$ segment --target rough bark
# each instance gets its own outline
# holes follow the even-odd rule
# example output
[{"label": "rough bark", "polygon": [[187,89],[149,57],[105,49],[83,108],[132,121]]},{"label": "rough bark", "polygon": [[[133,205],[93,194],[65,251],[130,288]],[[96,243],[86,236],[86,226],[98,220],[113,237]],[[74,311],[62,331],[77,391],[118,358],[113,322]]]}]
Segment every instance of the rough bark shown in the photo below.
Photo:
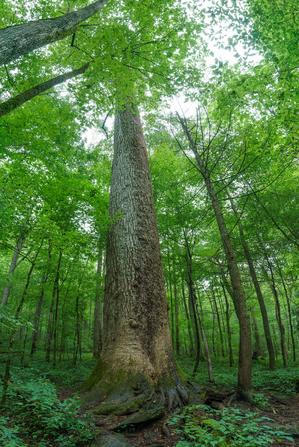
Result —
[{"label": "rough bark", "polygon": [[180,405],[187,397],[181,382],[174,362],[167,313],[167,306],[162,269],[158,234],[153,202],[146,147],[139,115],[135,108],[129,104],[117,114],[115,120],[114,153],[110,199],[110,215],[112,220],[108,238],[106,256],[106,275],[104,299],[103,349],[101,358],[93,373],[84,386],[86,402],[112,401],[136,401],[136,394],[141,398],[146,392],[159,391],[161,405],[168,401],[169,408]]},{"label": "rough bark", "polygon": [[8,63],[23,55],[27,54],[35,49],[42,47],[48,44],[62,39],[75,32],[80,23],[93,15],[98,11],[103,8],[108,0],[97,0],[97,1],[76,11],[68,13],[62,16],[55,18],[37,20],[22,24],[8,27],[0,30],[0,66]]},{"label": "rough bark", "polygon": [[60,84],[79,75],[84,73],[89,67],[89,63],[88,63],[77,69],[70,71],[39,84],[11,98],[4,102],[0,103],[0,117],[5,115],[9,113],[35,97],[55,86]]}]

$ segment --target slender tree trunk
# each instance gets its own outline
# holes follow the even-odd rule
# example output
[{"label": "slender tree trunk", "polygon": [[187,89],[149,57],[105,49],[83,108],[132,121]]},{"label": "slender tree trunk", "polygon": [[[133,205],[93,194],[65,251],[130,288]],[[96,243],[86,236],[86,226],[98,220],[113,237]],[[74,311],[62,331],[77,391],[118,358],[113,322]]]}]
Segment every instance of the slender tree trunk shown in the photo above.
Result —
[{"label": "slender tree trunk", "polygon": [[198,369],[200,358],[200,348],[201,350],[200,341],[200,334],[198,318],[195,287],[194,286],[193,277],[192,256],[190,248],[187,238],[185,234],[186,261],[187,269],[187,282],[189,293],[189,306],[192,325],[194,335],[195,347],[195,360],[193,370],[193,376],[195,375]]},{"label": "slender tree trunk", "polygon": [[28,290],[30,283],[31,277],[36,264],[36,261],[43,243],[43,241],[42,241],[34,256],[33,260],[31,261],[31,265],[27,275],[26,283],[23,292],[19,303],[15,313],[15,318],[18,319],[23,308],[24,303],[27,296]]},{"label": "slender tree trunk", "polygon": [[59,353],[59,361],[63,361],[65,353],[67,344],[67,314],[68,316],[67,309],[67,300],[69,292],[70,285],[68,285],[66,292],[64,296],[63,301],[61,312],[61,318],[62,324],[60,336],[60,341],[59,346],[60,344]]},{"label": "slender tree trunk", "polygon": [[279,265],[278,264],[278,269],[279,275],[281,279],[285,295],[287,306],[287,312],[289,323],[291,339],[293,357],[293,361],[296,362],[296,344],[294,330],[292,318],[291,303],[288,289],[284,279],[282,271]]},{"label": "slender tree trunk", "polygon": [[55,77],[49,80],[39,84],[11,98],[4,102],[0,103],[0,117],[5,115],[9,113],[35,97],[55,86],[75,77],[84,73],[88,69],[89,65],[88,63],[81,67],[65,73],[61,75]]},{"label": "slender tree trunk", "polygon": [[232,335],[230,323],[230,307],[227,295],[224,284],[221,281],[223,293],[225,301],[225,312],[226,324],[228,343],[228,348],[229,362],[229,366],[232,367],[234,363],[232,345]]},{"label": "slender tree trunk", "polygon": [[215,332],[215,319],[214,304],[211,298],[210,294],[207,294],[211,310],[212,320],[212,348],[214,357],[217,361],[218,356],[217,354],[217,350]]},{"label": "slender tree trunk", "polygon": [[171,267],[170,260],[170,256],[169,247],[167,247],[167,268],[168,274],[166,274],[166,289],[168,293],[169,291],[170,303],[170,326],[171,334],[172,344],[175,345],[175,327],[174,310],[172,280]]},{"label": "slender tree trunk", "polygon": [[21,56],[29,53],[35,49],[42,47],[48,44],[62,39],[75,32],[81,22],[92,16],[106,4],[108,0],[97,0],[97,1],[76,11],[68,13],[62,16],[55,18],[37,20],[22,24],[8,27],[0,30],[0,66],[8,63],[16,59]]},{"label": "slender tree trunk", "polygon": [[273,295],[275,303],[275,310],[280,336],[280,341],[281,351],[283,362],[283,366],[286,367],[287,365],[287,353],[285,335],[285,329],[282,318],[281,314],[281,310],[279,298],[275,280],[272,265],[267,256],[266,257],[267,264],[270,272],[270,276],[265,268],[264,271],[265,277],[269,285]]},{"label": "slender tree trunk", "polygon": [[212,295],[211,295],[213,300],[217,323],[220,340],[221,354],[223,358],[225,357],[224,346],[224,342],[221,324],[218,306],[217,303],[214,288],[212,285]]},{"label": "slender tree trunk", "polygon": [[106,257],[106,277],[104,303],[104,322],[102,355],[98,365],[85,385],[85,390],[90,390],[85,399],[102,400],[115,389],[122,390],[128,400],[129,390],[144,393],[145,383],[149,389],[160,390],[162,401],[167,399],[169,407],[176,407],[188,398],[183,388],[174,363],[167,313],[167,305],[161,261],[158,233],[154,209],[146,148],[141,124],[138,112],[135,107],[128,105],[118,113],[115,120],[114,153],[110,199],[110,214],[112,222],[108,238]]},{"label": "slender tree trunk", "polygon": [[225,355],[226,357],[228,350],[228,340],[226,336],[225,337],[226,330],[226,326],[225,303],[223,303],[222,296],[222,295],[219,288],[218,290],[217,288],[218,292],[220,315],[220,321],[222,329],[224,345],[224,349]]},{"label": "slender tree trunk", "polygon": [[255,347],[253,355],[253,357],[256,357],[256,360],[262,354],[261,341],[259,332],[258,327],[257,321],[255,317],[253,311],[252,313],[252,320],[254,336],[255,343]]},{"label": "slender tree trunk", "polygon": [[175,321],[175,342],[176,354],[179,355],[180,355],[180,330],[179,311],[179,299],[177,291],[177,282],[175,274],[174,275],[174,293]]},{"label": "slender tree trunk", "polygon": [[40,319],[41,321],[42,310],[44,302],[45,289],[45,285],[47,281],[47,276],[48,275],[44,274],[42,280],[42,282],[39,297],[36,306],[33,325],[32,339],[31,344],[31,349],[30,353],[31,357],[36,352],[37,346],[37,342],[39,337]]},{"label": "slender tree trunk", "polygon": [[102,306],[101,299],[102,291],[103,259],[103,255],[102,250],[100,246],[98,246],[98,257],[97,261],[96,282],[96,287],[95,300],[94,313],[93,336],[93,356],[99,359],[102,348]]},{"label": "slender tree trunk", "polygon": [[40,292],[36,307],[33,324],[33,328],[31,344],[31,348],[30,355],[32,356],[36,352],[38,339],[40,330],[40,323],[44,301],[45,291],[45,287],[49,277],[51,260],[51,247],[49,243],[48,256],[48,260],[46,270],[42,276]]},{"label": "slender tree trunk", "polygon": [[[8,387],[10,378],[11,359],[9,354],[11,353],[14,344],[16,332],[17,332],[17,328],[13,328],[9,337],[8,348],[8,358],[5,364],[5,367],[3,379],[3,385],[1,401],[0,405],[4,405],[6,400]],[[36,261],[43,243],[43,239],[41,243],[37,250],[33,259],[27,275],[25,286],[20,300],[15,313],[15,320],[19,319],[22,310],[27,296],[32,274],[36,265]],[[27,329],[26,332],[27,335]]]},{"label": "slender tree trunk", "polygon": [[185,291],[184,281],[183,277],[182,279],[181,286],[183,302],[185,313],[187,321],[187,327],[189,339],[189,355],[191,355],[191,357],[194,353],[194,346],[192,333],[190,321],[190,315],[188,309]]},{"label": "slender tree trunk", "polygon": [[274,371],[275,367],[275,355],[271,333],[269,322],[267,309],[265,303],[261,288],[258,280],[255,268],[254,263],[251,256],[250,250],[245,237],[243,228],[240,220],[237,215],[237,211],[232,201],[231,202],[232,207],[238,219],[238,227],[239,231],[240,239],[244,253],[248,266],[251,279],[254,286],[260,309],[262,317],[263,325],[264,332],[267,346],[269,363],[269,369]]},{"label": "slender tree trunk", "polygon": [[45,359],[48,363],[50,361],[51,351],[54,332],[54,322],[55,316],[54,312],[56,312],[55,307],[57,288],[59,286],[60,266],[62,255],[62,251],[59,252],[59,253],[56,270],[53,287],[52,292],[52,296],[49,311],[47,330],[46,339],[46,354]]},{"label": "slender tree trunk", "polygon": [[251,336],[250,321],[246,304],[246,299],[242,285],[241,278],[234,251],[229,233],[226,226],[220,205],[209,176],[206,176],[205,181],[215,214],[226,256],[231,283],[233,291],[234,301],[236,311],[240,326],[239,339],[240,343],[239,350],[238,385],[239,396],[247,398],[248,393],[251,388],[252,349],[251,344]]},{"label": "slender tree trunk", "polygon": [[8,304],[8,301],[12,286],[13,276],[16,268],[20,253],[24,244],[25,240],[25,235],[24,231],[21,231],[18,238],[16,242],[16,244],[11,261],[9,269],[7,285],[4,288],[2,298],[2,305],[4,306]]},{"label": "slender tree trunk", "polygon": [[200,312],[199,312],[197,308],[197,313],[198,323],[202,341],[205,354],[205,359],[206,357],[208,376],[209,382],[214,382],[212,361],[211,359],[209,347],[205,331],[204,326]]},{"label": "slender tree trunk", "polygon": [[76,320],[75,327],[74,349],[73,364],[75,365],[77,364],[78,356],[82,357],[81,356],[80,354],[81,350],[81,315],[79,305],[79,289],[78,292],[76,296],[75,309]]},{"label": "slender tree trunk", "polygon": [[218,227],[226,257],[233,293],[235,309],[239,322],[239,354],[238,377],[238,397],[248,399],[251,387],[252,353],[251,340],[251,334],[250,319],[248,313],[245,294],[242,284],[241,277],[234,250],[230,234],[228,230],[220,204],[216,190],[212,181],[211,176],[204,159],[200,156],[187,125],[185,120],[180,118],[180,122],[188,140],[190,148],[194,155],[198,169],[203,178],[213,209]]},{"label": "slender tree trunk", "polygon": [[55,277],[54,282],[54,289],[55,303],[53,319],[53,366],[56,367],[57,354],[58,340],[58,319],[60,300],[60,283],[59,285],[60,277],[60,272],[62,257],[62,252],[60,249],[59,254],[57,268]]},{"label": "slender tree trunk", "polygon": [[28,326],[26,326],[25,330],[25,334],[24,338],[23,345],[22,353],[20,361],[21,365],[24,366],[25,360],[26,351],[26,347],[28,336]]}]

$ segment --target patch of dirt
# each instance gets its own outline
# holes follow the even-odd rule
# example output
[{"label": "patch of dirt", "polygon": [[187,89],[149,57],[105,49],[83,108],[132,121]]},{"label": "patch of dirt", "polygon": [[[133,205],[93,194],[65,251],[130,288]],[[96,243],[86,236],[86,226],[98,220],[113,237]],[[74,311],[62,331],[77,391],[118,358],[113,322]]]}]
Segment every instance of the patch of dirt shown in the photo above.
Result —
[{"label": "patch of dirt", "polygon": [[[221,410],[222,408],[231,406],[245,410],[256,411],[260,411],[261,415],[273,420],[266,423],[271,426],[276,430],[280,428],[284,431],[288,432],[294,436],[294,442],[282,441],[278,444],[272,444],[271,447],[299,447],[299,394],[290,397],[284,396],[283,397],[269,393],[267,396],[270,404],[270,408],[264,411],[258,410],[256,406],[245,402],[237,402],[234,400],[235,394],[230,390],[217,391],[209,389],[199,397],[197,393],[197,398],[193,400],[193,403],[205,403],[216,409]],[[167,424],[170,415],[165,414],[163,418],[153,421],[129,431],[124,431],[123,434],[128,442],[135,447],[175,447],[180,439],[174,432],[170,430]],[[115,428],[126,416],[119,416],[111,415],[107,416],[99,415],[95,417],[96,425],[101,433],[113,433]],[[72,395],[71,390],[67,389],[60,390],[60,397],[64,399]]]},{"label": "patch of dirt", "polygon": [[279,397],[274,395],[268,396],[270,397],[269,401],[270,401],[271,410],[263,412],[264,415],[272,419],[275,423],[275,427],[282,427],[285,431],[289,432],[293,435],[294,439],[294,443],[277,444],[273,444],[274,447],[281,447],[284,445],[295,446],[299,446],[299,393],[298,395],[287,397]]},{"label": "patch of dirt", "polygon": [[57,386],[57,390],[58,396],[60,400],[64,400],[69,398],[73,396],[74,394],[74,390],[72,388],[68,387],[58,388]]},{"label": "patch of dirt", "polygon": [[[162,419],[152,422],[135,430],[123,432],[129,443],[136,447],[174,447],[179,440],[178,436],[174,433],[170,432],[166,424],[169,417],[169,415],[165,415]],[[101,415],[96,418],[95,422],[101,431],[106,432],[112,431],[114,427],[118,424],[123,417],[115,416],[103,416]]]}]

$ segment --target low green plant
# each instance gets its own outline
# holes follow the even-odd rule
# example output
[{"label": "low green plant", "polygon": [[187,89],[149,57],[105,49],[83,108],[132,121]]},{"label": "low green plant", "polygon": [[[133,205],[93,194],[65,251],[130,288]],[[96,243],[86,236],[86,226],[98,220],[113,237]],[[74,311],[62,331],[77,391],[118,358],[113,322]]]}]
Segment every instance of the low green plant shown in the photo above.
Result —
[{"label": "low green plant", "polygon": [[[9,386],[6,407],[6,413],[13,427],[17,426],[19,431],[25,439],[30,438],[30,445],[47,446],[71,447],[87,445],[93,438],[93,427],[91,421],[84,416],[79,417],[79,411],[80,403],[78,398],[72,398],[60,401],[57,396],[55,386],[45,378],[24,381],[16,377]],[[11,446],[19,446],[19,444],[11,444]],[[11,433],[17,433],[16,430]]]},{"label": "low green plant", "polygon": [[292,441],[292,437],[283,431],[274,429],[271,425],[273,421],[269,418],[261,417],[256,413],[242,410],[235,408],[227,408],[221,411],[212,409],[204,405],[195,405],[187,407],[179,414],[170,419],[169,424],[175,427],[176,433],[180,434],[182,438],[175,447],[269,447],[273,442]]},{"label": "low green plant", "polygon": [[26,447],[26,446],[22,440],[18,435],[18,431],[19,431],[18,427],[10,427],[9,424],[9,419],[6,417],[0,417],[0,446],[11,447]]},{"label": "low green plant", "polygon": [[257,407],[262,410],[266,410],[269,409],[270,405],[268,398],[262,393],[254,393],[252,396],[252,403]]},{"label": "low green plant", "polygon": [[255,388],[270,391],[274,391],[278,392],[282,394],[291,394],[295,393],[296,382],[299,378],[298,367],[292,367],[288,368],[277,368],[274,372],[267,369],[258,368],[254,369],[253,374],[253,383]]}]

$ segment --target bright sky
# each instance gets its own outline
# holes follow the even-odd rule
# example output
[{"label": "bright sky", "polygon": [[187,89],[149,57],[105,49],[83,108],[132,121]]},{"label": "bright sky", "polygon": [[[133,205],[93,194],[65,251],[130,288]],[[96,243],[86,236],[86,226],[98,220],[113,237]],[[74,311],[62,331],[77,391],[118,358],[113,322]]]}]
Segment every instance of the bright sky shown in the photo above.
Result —
[{"label": "bright sky", "polygon": [[[204,80],[208,80],[211,75],[211,68],[215,63],[216,60],[226,63],[232,66],[240,62],[241,59],[246,60],[246,64],[252,66],[256,65],[262,60],[262,56],[256,52],[251,51],[249,55],[247,50],[240,41],[233,49],[219,48],[219,39],[223,47],[229,46],[229,39],[235,36],[235,32],[228,22],[222,20],[212,26],[206,24],[207,27],[202,34],[201,38],[207,46],[210,53],[202,60],[206,68]],[[182,112],[187,116],[193,115],[196,109],[197,104],[187,99],[183,94],[179,94],[167,101],[167,110],[173,112]],[[105,134],[97,127],[92,127],[83,132],[82,136],[88,148],[95,146],[102,140],[106,138]],[[109,118],[105,125],[111,130],[113,123],[113,118]],[[213,0],[204,0],[205,7],[212,4]]]}]

